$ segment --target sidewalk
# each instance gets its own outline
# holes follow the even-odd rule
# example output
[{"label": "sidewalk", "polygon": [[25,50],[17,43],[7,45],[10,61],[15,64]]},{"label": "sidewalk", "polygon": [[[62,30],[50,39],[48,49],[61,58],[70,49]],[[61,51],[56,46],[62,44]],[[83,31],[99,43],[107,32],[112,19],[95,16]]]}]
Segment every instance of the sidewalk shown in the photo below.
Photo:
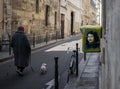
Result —
[{"label": "sidewalk", "polygon": [[[41,44],[36,44],[34,48],[33,45],[31,45],[32,51],[38,49],[51,45],[57,43],[61,42],[63,39],[59,39],[56,41],[57,40],[53,40],[49,41],[46,45],[46,42],[40,43]],[[8,60],[12,58],[12,52],[10,56],[9,54],[9,50],[3,50],[5,51],[1,51],[0,54],[0,62],[2,62]]]},{"label": "sidewalk", "polygon": [[78,77],[74,76],[71,76],[69,81],[65,87],[64,89],[100,89],[98,88],[99,86],[98,82],[99,80],[99,70],[98,65],[99,67],[99,60],[98,62],[99,57],[99,53],[87,53],[87,59],[85,62],[83,58],[79,64],[79,75]]}]

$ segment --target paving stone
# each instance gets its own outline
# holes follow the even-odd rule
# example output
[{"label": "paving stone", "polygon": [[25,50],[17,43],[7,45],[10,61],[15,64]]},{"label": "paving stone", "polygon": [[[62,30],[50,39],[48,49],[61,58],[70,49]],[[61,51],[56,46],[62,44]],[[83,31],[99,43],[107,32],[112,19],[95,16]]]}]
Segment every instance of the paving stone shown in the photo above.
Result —
[{"label": "paving stone", "polygon": [[89,77],[87,76],[92,77],[98,77],[98,73],[97,72],[95,73],[84,72],[82,76],[83,77]]},{"label": "paving stone", "polygon": [[[84,71],[77,81],[74,87],[70,86],[73,85],[75,83],[73,81],[73,84],[72,83],[68,86],[70,87],[64,88],[67,89],[98,89],[99,83],[99,77],[98,72],[99,74],[99,67],[98,69],[99,64],[98,59],[99,56],[96,54],[94,54],[90,56],[88,63],[86,66]],[[82,64],[81,66],[83,66]]]},{"label": "paving stone", "polygon": [[75,89],[96,89],[96,87],[94,86],[80,86]]},{"label": "paving stone", "polygon": [[88,69],[90,70],[85,70],[85,72],[94,73],[94,72],[98,72],[98,70],[96,69]]},{"label": "paving stone", "polygon": [[82,77],[80,82],[79,83],[80,86],[97,86],[97,82],[95,82],[99,79],[96,77],[92,77],[94,78],[88,77]]}]

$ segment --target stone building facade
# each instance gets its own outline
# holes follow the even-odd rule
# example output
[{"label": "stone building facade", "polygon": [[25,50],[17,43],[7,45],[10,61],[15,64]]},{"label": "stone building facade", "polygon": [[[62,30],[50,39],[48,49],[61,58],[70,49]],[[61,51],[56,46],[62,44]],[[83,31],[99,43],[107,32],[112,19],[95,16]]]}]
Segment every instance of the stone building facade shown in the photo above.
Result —
[{"label": "stone building facade", "polygon": [[0,38],[1,38],[3,26],[3,0],[0,0]]},{"label": "stone building facade", "polygon": [[[80,30],[79,29],[81,25],[97,25],[97,15],[100,13],[97,13],[97,9],[96,6],[97,4],[95,0],[61,0],[61,6],[60,10],[62,19],[60,20],[63,20],[61,24],[61,28],[63,29],[60,29],[65,31],[63,31],[65,36],[69,36],[74,34],[75,33],[79,33]],[[63,25],[64,22],[64,27]]]},{"label": "stone building facade", "polygon": [[97,13],[96,4],[94,0],[83,0],[83,7],[84,11],[83,9],[82,21],[82,25],[96,25],[97,24],[96,20],[97,16],[96,11]]},{"label": "stone building facade", "polygon": [[101,27],[101,20],[102,12],[101,8],[102,10],[101,0],[95,0],[96,4],[96,9],[97,9],[96,13],[97,17],[96,20],[97,18],[97,25],[100,25]]},{"label": "stone building facade", "polygon": [[[6,7],[3,8],[4,11],[6,10],[6,12],[4,12],[4,27],[4,33],[6,32],[10,34],[11,35],[15,32],[18,26],[21,25],[25,27],[25,31],[28,36],[32,36],[34,33],[37,41],[40,37],[41,40],[45,40],[47,36],[47,40],[51,40],[52,38],[59,37],[61,36],[60,21],[60,2],[57,0],[3,0]],[[6,20],[7,26],[5,23]],[[9,17],[9,21],[8,19]]]},{"label": "stone building facade", "polygon": [[120,21],[120,0],[102,0],[102,7],[103,5],[102,12],[103,12],[102,16],[103,20],[102,18],[103,34],[103,36],[101,44],[102,48],[102,53],[101,58],[102,63],[101,70],[102,68],[101,76],[100,89],[120,89],[120,23],[119,25]]},{"label": "stone building facade", "polygon": [[[40,41],[50,40],[56,38],[63,38],[68,36],[73,35],[80,32],[80,26],[82,25],[91,24],[91,25],[96,23],[92,23],[96,20],[95,14],[96,10],[94,6],[89,2],[92,0],[2,0],[0,1],[4,3],[0,6],[4,5],[3,6],[3,17],[1,14],[1,18],[3,18],[3,20],[0,25],[0,27],[3,29],[0,29],[1,33],[0,35],[2,38],[3,39],[7,39],[16,31],[18,26],[21,25],[25,27],[25,31],[30,39],[32,39],[33,35],[34,37],[35,35],[36,41],[42,40]],[[2,23],[2,27],[1,25]]]},{"label": "stone building facade", "polygon": [[75,32],[75,34],[80,32],[80,28],[82,20],[81,18],[82,14],[83,7],[82,9],[83,2],[82,4],[82,1],[84,0],[75,0],[77,1],[73,0],[68,0],[68,11],[67,12],[68,16],[67,17],[70,25],[69,26],[69,31],[70,35],[74,35]]},{"label": "stone building facade", "polygon": [[90,17],[89,16],[88,12],[85,10],[88,10],[89,6],[88,0],[83,0],[83,7],[84,11],[83,9],[82,21],[82,25],[87,25]]},{"label": "stone building facade", "polygon": [[97,25],[97,11],[96,4],[95,0],[90,0],[90,7],[89,11],[90,15],[90,20],[89,24],[92,25]]},{"label": "stone building facade", "polygon": [[84,0],[61,0],[61,10],[60,8],[61,12],[61,27],[62,29],[61,30],[65,33],[63,33],[65,37],[68,36],[73,35],[80,32],[81,21],[83,21],[81,19],[83,7],[82,6],[83,2],[82,1]]},{"label": "stone building facade", "polygon": [[61,20],[61,30],[62,38],[69,36],[69,32],[68,29],[69,23],[67,19],[67,9],[68,11],[67,7],[68,5],[66,0],[61,0],[60,3],[60,10],[61,18],[60,16]]}]

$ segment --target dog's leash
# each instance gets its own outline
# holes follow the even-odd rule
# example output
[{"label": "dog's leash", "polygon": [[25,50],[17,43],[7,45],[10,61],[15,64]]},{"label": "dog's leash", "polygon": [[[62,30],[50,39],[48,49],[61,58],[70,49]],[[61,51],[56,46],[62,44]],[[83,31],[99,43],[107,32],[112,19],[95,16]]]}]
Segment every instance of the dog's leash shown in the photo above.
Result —
[{"label": "dog's leash", "polygon": [[31,52],[30,54],[30,67],[32,71],[32,72],[37,73],[41,73],[39,71],[35,71],[33,67],[32,68],[31,59]]},{"label": "dog's leash", "polygon": [[30,54],[30,67],[32,71],[33,73],[34,71],[34,70],[31,64],[31,52]]}]

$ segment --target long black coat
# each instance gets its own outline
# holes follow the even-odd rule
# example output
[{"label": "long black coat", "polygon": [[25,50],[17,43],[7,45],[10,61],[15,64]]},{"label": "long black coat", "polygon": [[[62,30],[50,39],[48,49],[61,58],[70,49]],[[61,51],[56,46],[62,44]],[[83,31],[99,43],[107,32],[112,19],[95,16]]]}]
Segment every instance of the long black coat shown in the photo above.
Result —
[{"label": "long black coat", "polygon": [[11,45],[11,46],[13,49],[14,56],[15,60],[15,64],[16,66],[27,67],[29,63],[29,58],[31,53],[31,49],[30,44],[28,40],[26,35],[25,35],[24,31],[18,31],[12,36]]}]

